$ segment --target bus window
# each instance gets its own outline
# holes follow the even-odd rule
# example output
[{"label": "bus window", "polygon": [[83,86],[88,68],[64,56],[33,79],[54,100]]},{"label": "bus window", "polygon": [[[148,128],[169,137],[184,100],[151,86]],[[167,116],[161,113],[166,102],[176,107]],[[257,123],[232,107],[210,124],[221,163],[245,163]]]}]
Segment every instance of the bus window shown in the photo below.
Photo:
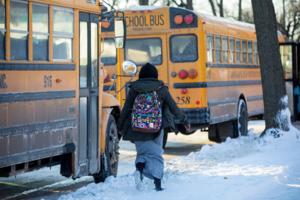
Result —
[{"label": "bus window", "polygon": [[5,1],[0,1],[0,60],[3,59],[5,59],[5,31],[6,33],[5,26]]},{"label": "bus window", "polygon": [[258,65],[258,55],[257,46],[257,42],[254,42],[254,64]]},{"label": "bus window", "polygon": [[195,61],[198,59],[197,46],[197,39],[195,35],[174,35],[176,36],[172,36],[170,41],[171,53],[171,58],[172,62],[190,62]]},{"label": "bus window", "polygon": [[[10,27],[11,31],[10,35],[11,39],[11,59],[14,60],[27,60],[28,56],[28,3],[24,1],[25,2],[19,1],[14,1],[12,0],[10,4],[11,9],[10,12]],[[19,14],[22,13],[22,15]]]},{"label": "bus window", "polygon": [[32,19],[33,39],[33,59],[36,60],[48,60],[48,40],[49,36],[48,23],[48,6],[38,4],[38,5],[33,4],[32,9]]},{"label": "bus window", "polygon": [[240,40],[236,40],[236,63],[241,63],[241,44]]},{"label": "bus window", "polygon": [[242,43],[242,63],[247,63],[247,42],[243,40]]},{"label": "bus window", "polygon": [[211,36],[207,36],[207,62],[208,62],[212,63],[213,61],[213,37]]},{"label": "bus window", "polygon": [[129,39],[126,41],[125,52],[125,60],[129,60],[134,61],[137,65],[141,65],[145,63],[149,62],[153,64],[158,65],[162,63],[162,43],[160,38],[149,38],[145,39]]},{"label": "bus window", "polygon": [[292,46],[286,46],[282,45],[284,46],[280,46],[281,59],[283,68],[284,70],[284,75],[285,79],[291,79],[293,78],[292,73]]},{"label": "bus window", "polygon": [[64,60],[71,61],[72,59],[72,50],[73,28],[73,10],[71,9],[65,9],[57,7],[54,8],[53,21],[53,59],[56,60]]},{"label": "bus window", "polygon": [[101,57],[101,62],[105,65],[115,65],[117,61],[116,56],[116,50],[115,43],[113,38],[105,38],[103,44],[103,49]]},{"label": "bus window", "polygon": [[222,62],[224,63],[228,63],[228,39],[227,37],[223,37],[222,40]]},{"label": "bus window", "polygon": [[216,36],[215,41],[215,47],[216,59],[216,63],[220,63],[221,61],[221,40],[220,36]]},{"label": "bus window", "polygon": [[229,61],[230,63],[234,63],[234,54],[235,50],[234,52],[234,46],[235,42],[233,38],[230,38],[229,53]]},{"label": "bus window", "polygon": [[253,54],[252,41],[248,41],[248,62],[249,64],[253,64]]}]

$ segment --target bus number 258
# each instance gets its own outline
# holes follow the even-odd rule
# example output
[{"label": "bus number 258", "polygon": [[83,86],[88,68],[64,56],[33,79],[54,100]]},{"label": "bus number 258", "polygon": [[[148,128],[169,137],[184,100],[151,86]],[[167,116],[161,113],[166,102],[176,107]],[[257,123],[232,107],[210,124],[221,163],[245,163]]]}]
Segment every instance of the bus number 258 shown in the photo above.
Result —
[{"label": "bus number 258", "polygon": [[176,97],[178,105],[179,104],[190,104],[190,96],[184,96],[180,97]]}]

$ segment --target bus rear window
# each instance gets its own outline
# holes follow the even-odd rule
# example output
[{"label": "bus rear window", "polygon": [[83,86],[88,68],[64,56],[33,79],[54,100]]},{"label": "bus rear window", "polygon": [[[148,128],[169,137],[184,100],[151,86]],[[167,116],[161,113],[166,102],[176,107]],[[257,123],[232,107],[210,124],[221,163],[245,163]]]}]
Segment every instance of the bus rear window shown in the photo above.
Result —
[{"label": "bus rear window", "polygon": [[170,40],[171,54],[171,58],[172,62],[190,62],[195,61],[198,59],[197,46],[197,39],[195,35],[175,35],[177,36],[172,36]]},{"label": "bus rear window", "polygon": [[114,39],[110,38],[106,39],[104,39],[103,45],[103,49],[101,57],[101,62],[105,65],[115,65],[116,63],[116,50],[115,43]]},{"label": "bus rear window", "polygon": [[146,39],[129,39],[126,41],[125,54],[125,59],[128,60],[134,61],[137,65],[141,65],[146,63],[149,62],[153,64],[158,65],[162,63],[162,44],[161,39],[157,38],[148,38]]}]

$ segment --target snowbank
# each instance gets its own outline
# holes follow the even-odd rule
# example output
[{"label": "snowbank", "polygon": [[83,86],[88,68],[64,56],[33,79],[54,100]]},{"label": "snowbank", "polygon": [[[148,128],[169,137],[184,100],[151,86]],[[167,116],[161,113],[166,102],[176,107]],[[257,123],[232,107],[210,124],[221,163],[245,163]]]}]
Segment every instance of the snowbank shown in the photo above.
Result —
[{"label": "snowbank", "polygon": [[300,199],[300,142],[297,138],[298,130],[292,127],[289,132],[280,133],[281,137],[275,139],[272,135],[267,135],[263,138],[260,138],[256,135],[250,133],[248,137],[242,137],[238,139],[228,139],[223,144],[205,145],[200,151],[192,153],[187,156],[172,160],[166,163],[165,176],[163,182],[164,191],[160,192],[154,191],[154,187],[152,181],[146,180],[143,191],[139,191],[135,189],[133,174],[129,174],[114,178],[108,178],[105,183],[96,184],[92,183],[70,194],[61,196],[59,200],[77,200],[81,199],[88,200],[133,200],[137,199],[150,200],[156,199],[171,200],[192,200],[207,199],[212,200],[216,199],[229,200],[264,200],[268,199],[277,200],[293,200]]}]

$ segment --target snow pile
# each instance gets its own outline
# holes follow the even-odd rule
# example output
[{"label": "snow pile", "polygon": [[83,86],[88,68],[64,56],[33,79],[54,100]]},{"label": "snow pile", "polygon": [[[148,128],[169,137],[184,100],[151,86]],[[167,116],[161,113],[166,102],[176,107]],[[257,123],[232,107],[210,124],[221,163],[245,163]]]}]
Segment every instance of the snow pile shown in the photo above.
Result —
[{"label": "snow pile", "polygon": [[133,175],[129,174],[115,178],[109,177],[105,183],[96,184],[92,183],[70,194],[61,196],[59,200],[75,200],[79,199],[90,200],[130,200],[141,199],[146,200],[161,199],[166,200],[171,199],[194,200],[203,199],[244,200],[248,199],[263,200],[267,199],[284,200],[292,200],[300,198],[300,142],[296,135],[298,130],[293,128],[288,132],[280,132],[281,137],[275,139],[272,135],[266,135],[263,139],[250,133],[249,136],[236,139],[228,139],[223,144],[205,145],[200,151],[192,153],[187,156],[172,160],[166,163],[165,178],[164,176],[163,185],[166,189],[161,192],[154,191],[154,186],[151,180],[146,180],[143,191],[139,191],[135,188]]}]

